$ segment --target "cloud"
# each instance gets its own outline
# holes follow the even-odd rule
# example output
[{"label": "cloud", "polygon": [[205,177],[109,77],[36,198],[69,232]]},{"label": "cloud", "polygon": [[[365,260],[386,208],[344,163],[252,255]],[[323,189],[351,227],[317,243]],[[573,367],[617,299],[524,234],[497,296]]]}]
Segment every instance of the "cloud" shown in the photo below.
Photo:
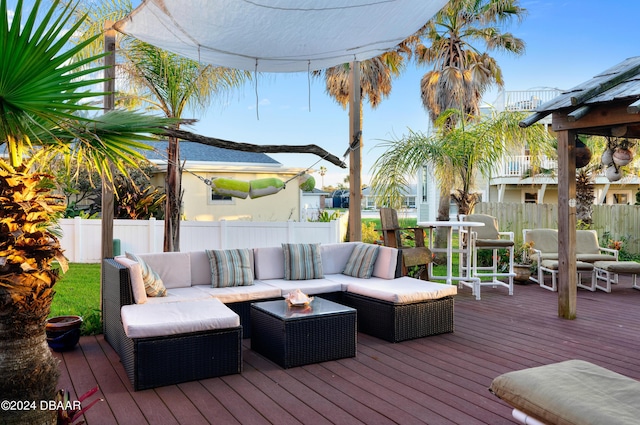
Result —
[{"label": "cloud", "polygon": [[[264,98],[258,102],[258,106],[262,107],[263,106],[269,106],[271,105],[271,101],[267,98]],[[253,104],[248,107],[249,110],[254,110],[256,109],[256,105],[254,104]]]}]

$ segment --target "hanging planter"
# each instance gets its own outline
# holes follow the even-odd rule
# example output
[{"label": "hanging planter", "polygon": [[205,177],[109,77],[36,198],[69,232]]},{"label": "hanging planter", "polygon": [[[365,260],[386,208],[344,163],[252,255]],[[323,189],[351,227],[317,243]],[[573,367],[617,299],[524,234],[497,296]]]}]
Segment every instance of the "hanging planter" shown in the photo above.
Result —
[{"label": "hanging planter", "polygon": [[613,157],[614,150],[612,149],[606,149],[602,155],[601,160],[602,165],[606,166],[610,166],[614,164]]},{"label": "hanging planter", "polygon": [[622,178],[622,174],[619,169],[615,166],[608,166],[605,172],[605,175],[610,182],[614,182],[619,180]]},{"label": "hanging planter", "polygon": [[575,150],[576,164],[576,168],[581,168],[589,164],[592,157],[592,153],[590,149],[576,136],[576,141],[575,139],[576,146]]},{"label": "hanging planter", "polygon": [[629,148],[618,147],[613,154],[613,161],[615,165],[619,166],[623,166],[629,164],[633,159],[633,154]]}]

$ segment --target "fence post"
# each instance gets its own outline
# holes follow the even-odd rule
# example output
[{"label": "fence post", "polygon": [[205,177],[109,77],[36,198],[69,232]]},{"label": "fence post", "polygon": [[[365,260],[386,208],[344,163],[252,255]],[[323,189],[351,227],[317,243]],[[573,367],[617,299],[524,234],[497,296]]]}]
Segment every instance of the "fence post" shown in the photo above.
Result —
[{"label": "fence post", "polygon": [[82,247],[83,236],[82,233],[82,224],[83,226],[82,217],[76,216],[73,221],[74,233],[74,247],[73,258],[68,261],[75,262],[81,262],[80,254],[83,252]]},{"label": "fence post", "polygon": [[156,219],[152,216],[148,221],[147,232],[148,230],[148,244],[149,244],[147,252],[156,252],[156,237],[155,232],[156,224]]},{"label": "fence post", "polygon": [[227,249],[228,239],[228,222],[225,220],[221,220],[219,221],[220,225],[220,248],[218,249]]}]

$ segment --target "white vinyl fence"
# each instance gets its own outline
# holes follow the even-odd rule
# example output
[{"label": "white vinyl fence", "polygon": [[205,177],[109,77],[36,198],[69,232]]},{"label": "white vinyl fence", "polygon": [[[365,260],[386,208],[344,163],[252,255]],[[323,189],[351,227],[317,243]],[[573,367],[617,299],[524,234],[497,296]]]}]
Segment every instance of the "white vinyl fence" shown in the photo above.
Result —
[{"label": "white vinyl fence", "polygon": [[[282,243],[337,243],[345,240],[348,218],[345,213],[338,221],[327,222],[263,222],[229,221],[208,222],[196,221],[181,221],[180,226],[180,251],[185,252],[212,249],[247,248],[278,246]],[[93,263],[101,261],[101,220],[79,218],[63,219],[58,223],[62,231],[61,243],[65,256],[70,262]],[[113,238],[120,246],[120,253],[131,252],[140,253],[163,252],[163,244],[164,220],[151,220],[114,220]]]}]

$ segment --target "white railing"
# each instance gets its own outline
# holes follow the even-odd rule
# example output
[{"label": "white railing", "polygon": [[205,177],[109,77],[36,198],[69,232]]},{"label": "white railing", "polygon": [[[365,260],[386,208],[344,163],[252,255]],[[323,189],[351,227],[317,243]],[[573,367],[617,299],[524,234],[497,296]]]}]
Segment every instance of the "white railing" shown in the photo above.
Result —
[{"label": "white railing", "polygon": [[[493,176],[494,178],[501,177],[521,177],[531,171],[531,155],[516,155],[514,156],[509,156],[504,159]],[[539,167],[546,170],[557,170],[557,160],[548,158],[543,158],[540,162]]]},{"label": "white railing", "polygon": [[[344,213],[338,221],[326,222],[258,222],[236,221],[203,222],[193,221],[182,221],[180,225],[180,249],[184,252],[212,249],[247,248],[277,246],[283,243],[338,243],[345,239],[348,215]],[[62,233],[60,241],[66,258],[71,262],[86,263],[101,262],[101,220],[87,220],[79,218],[59,220]],[[163,243],[164,221],[151,219],[149,220],[114,220],[113,238],[119,241],[120,251],[123,255],[126,251],[139,253],[156,252],[163,252]]]},{"label": "white railing", "polygon": [[542,104],[556,97],[561,94],[561,90],[557,89],[539,89],[537,90],[511,91],[505,91],[505,98],[504,102],[506,110],[515,111],[532,111]]}]

